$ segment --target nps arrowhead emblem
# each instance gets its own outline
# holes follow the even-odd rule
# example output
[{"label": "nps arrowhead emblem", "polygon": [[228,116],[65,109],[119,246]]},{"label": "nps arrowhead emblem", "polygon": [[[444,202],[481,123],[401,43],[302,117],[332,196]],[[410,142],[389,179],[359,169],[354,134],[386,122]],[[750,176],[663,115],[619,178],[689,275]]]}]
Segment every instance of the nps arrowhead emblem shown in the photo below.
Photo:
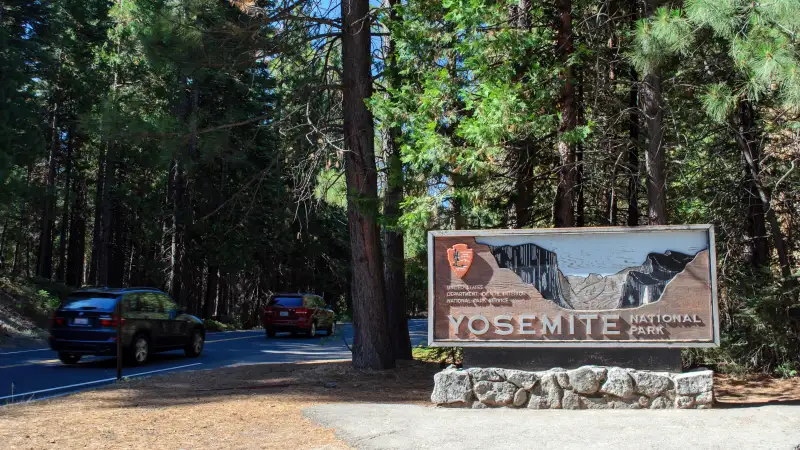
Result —
[{"label": "nps arrowhead emblem", "polygon": [[469,248],[466,244],[457,244],[447,250],[448,259],[451,269],[460,280],[467,273],[472,263],[474,254],[474,250]]}]

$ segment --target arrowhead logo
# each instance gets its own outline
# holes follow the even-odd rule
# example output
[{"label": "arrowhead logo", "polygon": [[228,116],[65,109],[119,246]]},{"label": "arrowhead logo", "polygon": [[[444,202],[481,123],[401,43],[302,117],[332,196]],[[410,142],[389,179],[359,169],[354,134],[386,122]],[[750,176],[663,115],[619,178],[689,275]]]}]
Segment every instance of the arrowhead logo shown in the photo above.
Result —
[{"label": "arrowhead logo", "polygon": [[457,244],[447,250],[448,259],[451,269],[460,280],[467,273],[473,261],[474,251],[465,244]]}]

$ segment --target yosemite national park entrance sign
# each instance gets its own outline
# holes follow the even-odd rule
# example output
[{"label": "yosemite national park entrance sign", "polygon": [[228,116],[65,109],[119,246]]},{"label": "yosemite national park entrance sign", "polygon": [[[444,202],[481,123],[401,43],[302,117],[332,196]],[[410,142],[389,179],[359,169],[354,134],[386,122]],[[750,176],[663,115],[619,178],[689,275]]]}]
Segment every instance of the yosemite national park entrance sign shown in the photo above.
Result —
[{"label": "yosemite national park entrance sign", "polygon": [[705,347],[719,345],[719,338],[713,225],[686,225],[626,228],[591,228],[455,231],[432,231],[428,235],[429,275],[429,345],[472,347]]}]

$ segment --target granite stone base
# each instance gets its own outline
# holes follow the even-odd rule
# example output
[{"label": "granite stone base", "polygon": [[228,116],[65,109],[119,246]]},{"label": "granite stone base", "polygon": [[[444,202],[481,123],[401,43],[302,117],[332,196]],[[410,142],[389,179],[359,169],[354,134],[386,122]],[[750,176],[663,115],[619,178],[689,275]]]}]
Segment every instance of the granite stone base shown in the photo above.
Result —
[{"label": "granite stone base", "polygon": [[504,407],[536,409],[700,409],[712,408],[713,400],[713,372],[709,370],[700,370],[683,373],[644,371],[617,367],[597,366],[584,366],[570,370],[555,368],[544,371],[526,371],[496,368],[481,368],[457,369],[452,366],[434,375],[435,385],[430,401],[440,406],[478,408]]}]

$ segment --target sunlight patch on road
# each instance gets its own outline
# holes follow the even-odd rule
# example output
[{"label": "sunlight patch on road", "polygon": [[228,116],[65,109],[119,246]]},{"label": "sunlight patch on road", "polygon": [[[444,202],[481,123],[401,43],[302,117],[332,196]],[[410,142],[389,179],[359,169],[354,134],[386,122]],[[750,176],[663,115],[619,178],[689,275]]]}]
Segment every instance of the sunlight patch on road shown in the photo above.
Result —
[{"label": "sunlight patch on road", "polygon": [[329,355],[334,356],[350,355],[351,353],[349,351],[345,351],[329,352],[325,350],[315,351],[305,351],[283,350],[260,350],[264,353],[275,354],[302,355],[323,356]]}]

